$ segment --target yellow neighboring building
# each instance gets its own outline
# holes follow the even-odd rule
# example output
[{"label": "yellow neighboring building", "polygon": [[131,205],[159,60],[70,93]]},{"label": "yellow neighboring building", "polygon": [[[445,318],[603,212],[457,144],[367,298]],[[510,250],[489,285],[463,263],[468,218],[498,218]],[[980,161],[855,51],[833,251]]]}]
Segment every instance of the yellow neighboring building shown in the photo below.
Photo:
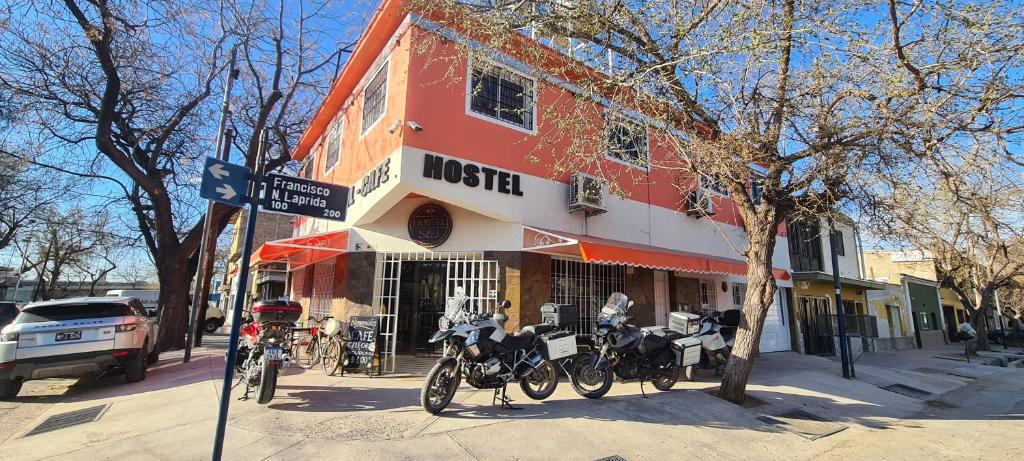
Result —
[{"label": "yellow neighboring building", "polygon": [[[867,277],[887,285],[885,292],[873,294],[868,298],[873,310],[880,312],[884,311],[910,313],[910,324],[900,323],[901,331],[911,333],[916,346],[925,348],[947,344],[955,335],[958,324],[966,317],[964,306],[949,288],[940,288],[934,261],[927,252],[915,251],[874,250],[864,252],[864,261]],[[895,325],[890,316],[887,327]]]},{"label": "yellow neighboring building", "polygon": [[[247,295],[246,306],[260,299],[274,299],[286,295],[286,266],[282,264],[270,263],[251,268],[246,289]],[[237,211],[231,222],[233,229],[227,264],[227,272],[221,285],[221,308],[226,313],[230,312],[238,292],[238,280],[241,252],[247,215],[246,210]],[[254,237],[254,248],[268,241],[291,237],[293,228],[291,216],[271,213],[258,213]],[[233,318],[228,314],[227,319]]]}]

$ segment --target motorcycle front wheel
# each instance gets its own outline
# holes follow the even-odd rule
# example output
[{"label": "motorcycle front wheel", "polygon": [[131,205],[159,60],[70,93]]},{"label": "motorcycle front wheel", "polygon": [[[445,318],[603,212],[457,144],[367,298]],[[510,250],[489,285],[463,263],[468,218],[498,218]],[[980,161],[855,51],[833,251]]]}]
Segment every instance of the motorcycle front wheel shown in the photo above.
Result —
[{"label": "motorcycle front wheel", "polygon": [[444,410],[451,402],[460,383],[460,378],[457,368],[456,370],[457,361],[453,360],[445,360],[447,361],[437,363],[428,374],[421,392],[421,403],[424,409],[428,412],[435,415]]},{"label": "motorcycle front wheel", "polygon": [[531,372],[519,382],[524,393],[530,398],[534,400],[543,400],[549,397],[556,389],[558,382],[558,374],[557,369],[551,361],[544,361]]},{"label": "motorcycle front wheel", "polygon": [[599,398],[606,394],[610,389],[613,379],[613,374],[610,368],[606,366],[602,367],[595,366],[597,356],[593,354],[579,356],[575,361],[572,372],[570,375],[570,381],[574,390],[580,395],[586,398],[595,399]]},{"label": "motorcycle front wheel", "polygon": [[260,382],[256,391],[257,403],[262,404],[268,403],[273,399],[276,389],[276,383],[278,375],[278,369],[275,365],[265,362],[261,364],[260,377]]},{"label": "motorcycle front wheel", "polygon": [[662,367],[655,371],[652,383],[658,391],[667,391],[671,389],[678,380],[680,372],[680,368],[674,361],[670,361],[666,366]]}]

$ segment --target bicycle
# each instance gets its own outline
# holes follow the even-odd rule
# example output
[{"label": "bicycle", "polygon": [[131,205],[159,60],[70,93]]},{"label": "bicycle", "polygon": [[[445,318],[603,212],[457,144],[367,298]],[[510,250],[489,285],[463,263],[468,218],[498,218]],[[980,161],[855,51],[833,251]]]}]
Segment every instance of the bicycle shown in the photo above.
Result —
[{"label": "bicycle", "polygon": [[342,333],[343,332],[342,323],[333,318],[326,322],[321,330],[325,338],[321,343],[320,356],[320,361],[322,369],[325,375],[331,376],[337,371],[339,367],[344,366],[344,362],[343,357],[345,353],[345,339]]},{"label": "bicycle", "polygon": [[322,351],[323,347],[321,337],[325,336],[323,333],[323,326],[325,321],[332,318],[330,316],[326,316],[319,319],[310,316],[310,326],[306,329],[296,329],[296,331],[308,330],[309,334],[296,339],[293,348],[296,362],[304,369],[310,369],[322,361]]}]

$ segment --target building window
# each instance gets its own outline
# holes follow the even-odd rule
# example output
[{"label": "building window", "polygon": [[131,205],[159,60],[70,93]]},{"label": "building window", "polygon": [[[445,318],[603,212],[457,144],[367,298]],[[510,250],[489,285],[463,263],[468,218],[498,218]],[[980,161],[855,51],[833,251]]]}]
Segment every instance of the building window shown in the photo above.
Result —
[{"label": "building window", "polygon": [[324,172],[326,173],[332,169],[337,164],[340,157],[342,129],[343,129],[343,119],[340,115],[337,120],[333,123],[329,132],[326,147],[324,166]]},{"label": "building window", "polygon": [[752,202],[755,206],[761,204],[761,199],[763,192],[763,181],[760,176],[755,174],[756,175],[751,175],[750,182],[750,194]]},{"label": "building window", "polygon": [[606,120],[606,155],[610,158],[635,166],[647,169],[649,163],[648,140],[646,127],[618,116],[609,116]]},{"label": "building window", "polygon": [[312,177],[313,161],[314,155],[308,155],[302,162],[299,169],[299,176],[306,179],[311,179]]},{"label": "building window", "polygon": [[365,134],[370,127],[383,116],[385,111],[388,69],[388,64],[385,62],[378,70],[377,72],[367,85],[364,91],[363,98],[362,133]]},{"label": "building window", "polygon": [[625,266],[596,264],[577,261],[551,258],[551,302],[561,304],[572,304],[577,306],[579,310],[579,334],[592,334],[601,308],[613,292],[624,292]]},{"label": "building window", "polygon": [[699,283],[699,296],[701,307],[701,314],[708,314],[716,310],[715,301],[715,295],[712,281],[702,280]]},{"label": "building window", "polygon": [[717,176],[708,174],[701,174],[700,179],[701,187],[705,190],[713,192],[720,195],[727,196],[729,195],[729,191]]},{"label": "building window", "polygon": [[790,257],[793,270],[797,272],[810,271],[823,271],[821,233],[820,228],[817,224],[804,222],[797,222],[789,221],[787,229]]},{"label": "building window", "polygon": [[844,236],[842,230],[834,230],[836,238],[836,252],[838,256],[845,256],[845,251]]},{"label": "building window", "polygon": [[509,70],[495,65],[473,65],[470,82],[469,107],[470,111],[523,129],[532,131],[534,127],[535,90],[533,81]]},{"label": "building window", "polygon": [[734,283],[732,286],[732,290],[733,302],[734,306],[741,307],[743,304],[746,294],[747,288],[747,284],[741,283]]},{"label": "building window", "polygon": [[890,336],[894,337],[903,336],[902,327],[902,317],[900,311],[900,307],[895,305],[886,305],[886,307],[890,322]]}]

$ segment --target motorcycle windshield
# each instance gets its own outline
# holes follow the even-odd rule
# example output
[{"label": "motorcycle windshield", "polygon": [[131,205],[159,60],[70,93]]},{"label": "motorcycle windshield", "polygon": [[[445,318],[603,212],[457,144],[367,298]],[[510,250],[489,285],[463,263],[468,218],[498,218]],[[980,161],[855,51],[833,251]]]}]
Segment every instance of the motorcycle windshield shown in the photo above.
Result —
[{"label": "motorcycle windshield", "polygon": [[465,323],[467,316],[464,307],[469,297],[459,294],[455,296],[447,299],[444,316],[453,323]]},{"label": "motorcycle windshield", "polygon": [[606,304],[602,307],[600,316],[598,322],[599,326],[608,326],[615,327],[624,319],[628,305],[628,297],[621,293],[616,292],[610,296]]}]

